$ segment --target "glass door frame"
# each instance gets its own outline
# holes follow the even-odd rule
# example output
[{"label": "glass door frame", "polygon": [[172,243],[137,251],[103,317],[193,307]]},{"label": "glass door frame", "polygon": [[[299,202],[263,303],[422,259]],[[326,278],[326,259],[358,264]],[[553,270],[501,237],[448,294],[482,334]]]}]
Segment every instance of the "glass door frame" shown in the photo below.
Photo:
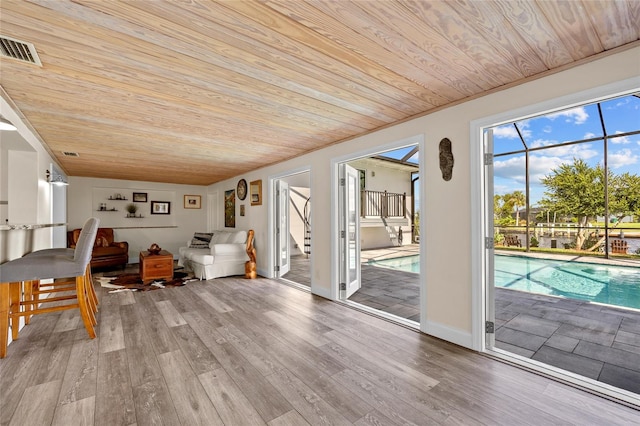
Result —
[{"label": "glass door frame", "polygon": [[488,235],[487,221],[493,216],[493,201],[487,199],[487,185],[491,177],[484,162],[491,161],[487,157],[493,157],[493,153],[485,151],[485,131],[489,128],[573,107],[634,93],[639,90],[638,79],[625,80],[523,107],[471,121],[470,128],[471,232],[472,336],[473,349],[554,378],[621,401],[638,404],[637,398],[630,397],[628,392],[619,389],[558,368],[491,347],[492,339],[487,337],[486,321],[493,308],[489,306],[489,285],[488,280],[492,275],[487,267],[493,263],[487,258],[493,255],[493,250],[485,249],[488,239],[493,239],[493,235]]},{"label": "glass door frame", "polygon": [[[340,253],[339,249],[340,239],[339,192],[339,172],[340,164],[375,155],[382,152],[389,151],[411,145],[416,145],[419,149],[419,176],[425,176],[424,154],[425,150],[425,133],[406,137],[387,144],[383,144],[341,156],[331,159],[331,261],[331,272],[332,282],[330,294],[331,300],[340,301],[339,285],[340,281]],[[420,293],[420,330],[427,333],[426,296],[426,290],[427,280],[425,274],[421,274]],[[420,240],[420,264],[421,271],[426,271],[427,264],[424,241]],[[421,186],[419,199],[420,211],[424,213],[426,203],[423,184]],[[424,214],[420,214],[420,228],[425,230],[424,219]]]}]

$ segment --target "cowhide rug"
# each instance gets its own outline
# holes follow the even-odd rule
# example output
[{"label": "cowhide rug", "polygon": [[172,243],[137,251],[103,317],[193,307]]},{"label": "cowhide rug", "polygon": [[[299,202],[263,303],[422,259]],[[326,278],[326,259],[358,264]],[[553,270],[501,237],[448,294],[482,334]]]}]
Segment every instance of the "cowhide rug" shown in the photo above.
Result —
[{"label": "cowhide rug", "polygon": [[170,287],[184,286],[187,282],[198,280],[190,274],[185,272],[175,271],[173,280],[166,280],[162,279],[153,281],[147,283],[143,283],[138,273],[126,273],[115,276],[93,277],[102,288],[112,289],[108,293],[113,293],[123,291],[147,291],[160,289]]}]

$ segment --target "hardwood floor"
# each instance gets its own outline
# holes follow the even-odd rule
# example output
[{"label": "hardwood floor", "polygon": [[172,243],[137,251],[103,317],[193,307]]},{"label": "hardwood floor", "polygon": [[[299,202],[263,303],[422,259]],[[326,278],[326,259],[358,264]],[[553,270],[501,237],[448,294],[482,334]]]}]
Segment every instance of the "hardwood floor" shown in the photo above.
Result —
[{"label": "hardwood floor", "polygon": [[224,278],[144,293],[107,293],[98,287],[100,302],[98,338],[89,340],[78,316],[72,311],[37,316],[21,332],[20,339],[9,346],[8,356],[0,362],[0,425],[148,425],[268,425],[273,426],[317,424],[391,425],[402,424],[536,425],[549,424],[640,424],[640,412],[349,308],[267,279]]}]

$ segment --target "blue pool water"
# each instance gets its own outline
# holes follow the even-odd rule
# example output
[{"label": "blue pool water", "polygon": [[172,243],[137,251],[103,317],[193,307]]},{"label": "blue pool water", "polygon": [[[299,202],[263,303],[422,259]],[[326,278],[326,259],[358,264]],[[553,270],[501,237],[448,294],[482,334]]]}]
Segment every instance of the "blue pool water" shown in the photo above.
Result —
[{"label": "blue pool water", "polygon": [[[508,256],[496,255],[494,263],[495,275],[495,286],[541,294],[558,296],[613,305],[640,309],[640,267],[632,267],[532,258],[520,256]],[[412,272],[419,272],[419,255],[376,261],[369,261],[372,265]]]},{"label": "blue pool water", "polygon": [[381,260],[376,260],[370,259],[368,262],[370,265],[409,272],[420,273],[420,255],[413,255],[411,256],[407,256],[387,259]]}]

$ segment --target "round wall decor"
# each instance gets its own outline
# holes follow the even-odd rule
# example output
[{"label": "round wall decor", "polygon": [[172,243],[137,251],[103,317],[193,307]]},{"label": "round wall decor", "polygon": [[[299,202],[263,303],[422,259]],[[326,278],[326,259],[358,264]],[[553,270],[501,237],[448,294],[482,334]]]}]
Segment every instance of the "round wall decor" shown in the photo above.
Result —
[{"label": "round wall decor", "polygon": [[247,183],[245,179],[241,179],[238,183],[237,186],[236,193],[238,197],[240,200],[244,200],[246,198],[247,192]]}]

